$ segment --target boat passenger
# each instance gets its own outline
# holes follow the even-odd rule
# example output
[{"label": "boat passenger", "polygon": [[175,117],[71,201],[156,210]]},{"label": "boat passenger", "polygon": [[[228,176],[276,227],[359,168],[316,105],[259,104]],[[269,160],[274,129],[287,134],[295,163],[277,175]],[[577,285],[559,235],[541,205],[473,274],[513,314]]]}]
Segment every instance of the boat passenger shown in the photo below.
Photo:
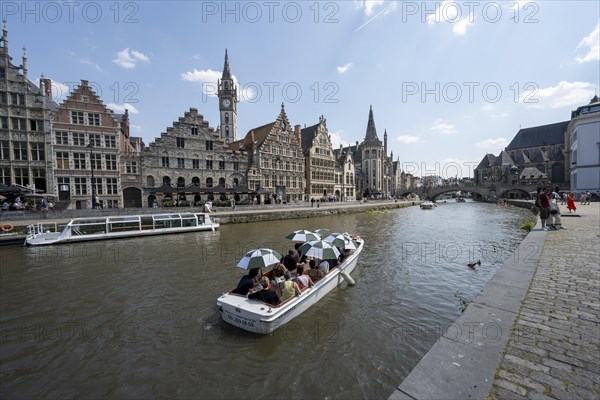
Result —
[{"label": "boat passenger", "polygon": [[296,256],[297,253],[296,253],[295,249],[289,249],[288,254],[289,255],[284,256],[282,260],[281,261],[289,271],[293,271],[298,265],[301,265],[298,260]]},{"label": "boat passenger", "polygon": [[232,292],[244,296],[250,292],[254,291],[254,287],[258,284],[261,277],[262,277],[262,273],[260,268],[253,268],[249,270],[248,274],[243,276],[240,280],[237,286]]},{"label": "boat passenger", "polygon": [[309,261],[309,264],[310,268],[307,275],[308,275],[311,280],[315,283],[320,279],[324,277],[325,273],[322,270],[318,269],[315,261],[314,259]]},{"label": "boat passenger", "polygon": [[284,275],[285,281],[282,290],[281,300],[284,302],[289,299],[295,296],[300,296],[301,292],[300,288],[297,283],[291,280],[291,275],[289,271],[285,271]]},{"label": "boat passenger", "polygon": [[270,276],[271,282],[272,287],[281,298],[282,291],[285,281],[284,277],[284,273],[288,271],[283,264],[278,264],[271,272]]},{"label": "boat passenger", "polygon": [[261,287],[262,285],[262,290],[252,293],[248,294],[248,299],[258,300],[274,306],[278,305],[282,302],[279,296],[271,287],[270,289],[269,280],[267,277],[262,277],[260,281]]},{"label": "boat passenger", "polygon": [[318,266],[318,269],[322,271],[324,273],[322,274],[327,274],[329,271],[330,267],[329,262],[325,260],[321,260],[321,261]]},{"label": "boat passenger", "polygon": [[303,264],[307,262],[307,258],[306,255],[302,254],[302,253],[299,249],[302,245],[303,244],[299,242],[295,244],[296,255],[298,262],[303,263]]},{"label": "boat passenger", "polygon": [[305,266],[301,265],[297,267],[297,273],[295,281],[298,285],[301,290],[303,290],[308,287],[312,287],[314,284],[310,277],[308,275],[304,275],[304,267]]}]

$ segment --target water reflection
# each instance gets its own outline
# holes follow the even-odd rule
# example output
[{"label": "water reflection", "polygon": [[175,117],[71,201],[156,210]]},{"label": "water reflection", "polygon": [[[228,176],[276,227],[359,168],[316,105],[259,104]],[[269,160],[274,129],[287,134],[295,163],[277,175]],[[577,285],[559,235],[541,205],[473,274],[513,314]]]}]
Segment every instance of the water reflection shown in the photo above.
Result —
[{"label": "water reflection", "polygon": [[[445,204],[427,212],[416,207],[379,214],[356,214],[222,226],[220,231],[34,248],[17,247],[0,249],[1,270],[0,289],[0,361],[2,365],[0,396],[13,398],[66,397],[270,398],[286,396],[306,398],[386,398],[461,312],[457,293],[471,301],[524,236],[518,228],[527,211],[486,204]],[[250,248],[271,247],[284,254],[293,243],[284,237],[293,230],[326,228],[339,232],[358,232],[367,242],[354,275],[356,287],[341,286],[289,324],[267,336],[256,336],[223,323],[214,305],[218,296],[235,285],[244,271],[233,266]],[[481,266],[474,271],[465,264],[481,259]]]}]

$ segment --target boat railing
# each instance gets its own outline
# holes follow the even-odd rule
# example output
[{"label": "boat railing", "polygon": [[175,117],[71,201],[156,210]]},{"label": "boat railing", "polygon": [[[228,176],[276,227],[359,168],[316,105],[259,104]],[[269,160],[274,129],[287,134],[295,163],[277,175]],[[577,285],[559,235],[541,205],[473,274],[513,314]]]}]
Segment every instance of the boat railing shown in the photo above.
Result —
[{"label": "boat railing", "polygon": [[40,222],[40,223],[28,225],[27,227],[28,231],[28,236],[35,238],[37,235],[47,233],[54,232],[58,232],[58,226],[56,222]]}]

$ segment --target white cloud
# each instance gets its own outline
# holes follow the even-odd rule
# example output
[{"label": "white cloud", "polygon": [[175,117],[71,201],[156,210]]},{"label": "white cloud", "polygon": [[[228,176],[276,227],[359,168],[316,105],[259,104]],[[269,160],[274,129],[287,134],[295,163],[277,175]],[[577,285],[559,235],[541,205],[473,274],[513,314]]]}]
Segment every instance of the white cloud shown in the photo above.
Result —
[{"label": "white cloud", "polygon": [[453,32],[455,35],[460,36],[465,35],[468,28],[473,24],[474,18],[473,14],[470,14],[468,19],[464,18],[461,18],[458,22],[453,25]]},{"label": "white cloud", "polygon": [[506,138],[501,137],[493,139],[488,139],[481,142],[476,143],[477,148],[488,149],[497,151],[501,151],[503,149],[507,146],[508,146],[509,142]]},{"label": "white cloud", "polygon": [[134,132],[136,134],[141,134],[142,132],[142,126],[134,124],[130,124],[130,130]]},{"label": "white cloud", "polygon": [[440,120],[436,120],[432,126],[431,129],[437,132],[448,135],[457,134],[458,132],[453,125],[445,123]]},{"label": "white cloud", "polygon": [[332,145],[332,149],[339,149],[340,145],[344,146],[342,147],[346,147],[350,144],[348,142],[342,139],[342,136],[343,130],[339,130],[339,131],[329,133]]},{"label": "white cloud", "polygon": [[582,39],[576,49],[577,50],[581,48],[587,49],[587,53],[583,56],[576,56],[575,61],[581,64],[587,62],[592,61],[596,61],[600,60],[600,20],[595,28],[589,35]]},{"label": "white cloud", "polygon": [[348,71],[353,65],[353,63],[352,62],[345,64],[344,66],[338,67],[337,68],[337,72],[341,74],[342,74]]},{"label": "white cloud", "polygon": [[358,7],[364,10],[364,14],[367,16],[371,16],[374,12],[374,9],[379,6],[383,5],[386,2],[383,0],[362,0],[357,2]]},{"label": "white cloud", "polygon": [[588,103],[594,94],[594,84],[586,82],[571,82],[561,81],[557,86],[526,91],[519,97],[519,101],[531,108],[538,108],[540,109],[549,108],[553,109],[565,107],[573,108]]},{"label": "white cloud", "polygon": [[[57,81],[51,80],[52,100],[60,104],[66,99],[70,92],[70,88],[69,86]],[[39,77],[35,83],[39,88]]]},{"label": "white cloud", "polygon": [[110,103],[106,105],[106,107],[119,114],[123,114],[126,108],[131,114],[139,114],[139,110],[138,110],[132,105],[128,103],[118,104],[114,103]]},{"label": "white cloud", "polygon": [[74,57],[78,60],[80,64],[87,65],[91,65],[98,71],[102,71],[102,68],[96,63],[95,63],[89,59],[91,58],[85,57],[81,57],[76,53],[72,51],[68,53]]},{"label": "white cloud", "polygon": [[509,116],[509,113],[503,113],[499,114],[491,114],[492,118],[504,118]]},{"label": "white cloud", "polygon": [[124,68],[128,69],[132,69],[136,67],[138,62],[144,62],[149,63],[150,61],[148,57],[144,54],[138,51],[132,50],[125,48],[125,49],[117,53],[117,58],[113,60],[114,63]]},{"label": "white cloud", "polygon": [[[222,75],[222,72],[210,69],[206,70],[200,70],[194,69],[193,71],[181,73],[181,79],[185,81],[202,83],[202,92],[209,97],[216,97],[218,94],[218,82]],[[241,87],[235,75],[232,76],[234,84],[238,89],[238,100],[245,102],[256,99],[257,94],[255,89],[251,86],[245,87]]]},{"label": "white cloud", "polygon": [[466,10],[460,4],[453,0],[444,0],[437,8],[434,13],[427,15],[427,23],[431,25],[431,24],[444,22],[453,24],[452,30],[455,35],[460,36],[465,35],[467,30],[474,23],[474,14],[470,13],[466,15],[463,15]]},{"label": "white cloud", "polygon": [[407,135],[401,135],[396,138],[397,141],[403,144],[410,144],[419,143],[421,142],[421,138],[419,136]]},{"label": "white cloud", "polygon": [[360,9],[364,9],[364,14],[370,18],[358,27],[355,31],[356,32],[360,30],[377,18],[382,15],[384,16],[396,10],[398,3],[397,1],[392,1],[383,9],[373,16],[372,15],[374,12],[376,7],[383,5],[386,2],[382,0],[360,0],[355,2]]},{"label": "white cloud", "polygon": [[484,111],[489,111],[493,109],[493,106],[489,104],[486,104],[480,108]]}]

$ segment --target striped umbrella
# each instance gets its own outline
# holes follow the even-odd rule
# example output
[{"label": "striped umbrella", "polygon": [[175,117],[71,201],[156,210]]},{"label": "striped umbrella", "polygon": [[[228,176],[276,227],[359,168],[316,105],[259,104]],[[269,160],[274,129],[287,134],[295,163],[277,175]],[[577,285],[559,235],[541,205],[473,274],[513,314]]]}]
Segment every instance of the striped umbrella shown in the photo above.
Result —
[{"label": "striped umbrella", "polygon": [[337,259],[339,257],[340,253],[337,248],[333,245],[327,242],[320,240],[308,242],[300,246],[299,250],[303,254],[307,256],[311,256],[318,259],[325,260]]},{"label": "striped umbrella", "polygon": [[281,260],[282,256],[276,251],[271,249],[265,248],[258,248],[260,249],[251,250],[238,262],[237,267],[245,269],[258,268],[265,268],[269,266],[277,263]]},{"label": "striped umbrella", "polygon": [[293,232],[286,236],[286,238],[292,240],[292,241],[305,242],[320,240],[321,238],[319,234],[306,230],[298,230]]},{"label": "striped umbrella", "polygon": [[322,240],[329,243],[330,243],[339,248],[344,249],[357,249],[357,248],[353,240],[349,237],[343,234],[339,233],[333,233]]},{"label": "striped umbrella", "polygon": [[321,228],[322,229],[318,229],[314,231],[316,233],[322,237],[323,236],[329,231],[329,229]]}]

